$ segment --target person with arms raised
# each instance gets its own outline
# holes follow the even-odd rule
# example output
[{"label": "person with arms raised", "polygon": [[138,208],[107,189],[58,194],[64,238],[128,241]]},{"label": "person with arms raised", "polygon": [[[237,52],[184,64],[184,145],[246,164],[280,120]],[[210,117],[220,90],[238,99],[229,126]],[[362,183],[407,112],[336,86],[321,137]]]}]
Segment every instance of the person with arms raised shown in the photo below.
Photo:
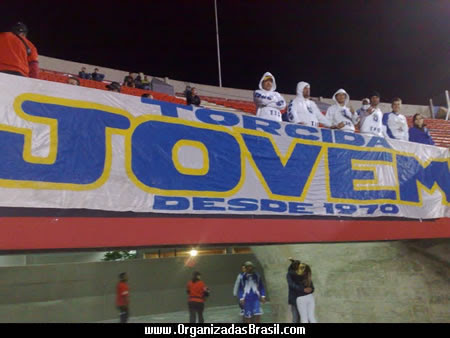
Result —
[{"label": "person with arms raised", "polygon": [[377,136],[381,137],[385,137],[385,128],[382,123],[383,113],[378,107],[380,100],[380,95],[378,92],[374,92],[370,98],[370,107],[367,109],[365,118],[362,121],[360,128],[360,132],[363,134],[368,134]]}]

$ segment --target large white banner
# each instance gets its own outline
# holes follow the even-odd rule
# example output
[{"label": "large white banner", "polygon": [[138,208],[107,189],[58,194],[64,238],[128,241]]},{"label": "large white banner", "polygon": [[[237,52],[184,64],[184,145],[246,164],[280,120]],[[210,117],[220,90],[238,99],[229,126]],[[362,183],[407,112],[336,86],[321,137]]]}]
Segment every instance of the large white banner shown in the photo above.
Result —
[{"label": "large white banner", "polygon": [[291,216],[328,215],[358,217],[397,216],[421,219],[449,217],[450,182],[448,149],[339,131],[264,120],[253,116],[190,107],[98,90],[0,74],[0,207],[75,208],[122,211],[188,214],[225,214]]}]

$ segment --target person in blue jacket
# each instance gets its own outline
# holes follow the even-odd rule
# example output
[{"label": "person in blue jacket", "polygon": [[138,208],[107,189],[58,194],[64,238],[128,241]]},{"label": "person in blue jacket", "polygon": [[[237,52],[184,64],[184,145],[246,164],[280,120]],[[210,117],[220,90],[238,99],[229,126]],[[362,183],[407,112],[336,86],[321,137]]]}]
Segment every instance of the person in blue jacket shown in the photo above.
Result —
[{"label": "person in blue jacket", "polygon": [[244,263],[246,270],[241,279],[238,292],[240,301],[244,309],[244,319],[245,323],[260,323],[260,317],[263,313],[261,308],[260,303],[265,303],[265,289],[260,275],[254,271],[254,266],[252,262],[248,261],[249,262]]},{"label": "person in blue jacket", "polygon": [[425,127],[423,115],[422,117],[420,114],[415,114],[413,118],[413,127],[409,129],[409,141],[412,142],[420,143],[424,144],[433,145],[435,144],[430,134],[428,129]]}]

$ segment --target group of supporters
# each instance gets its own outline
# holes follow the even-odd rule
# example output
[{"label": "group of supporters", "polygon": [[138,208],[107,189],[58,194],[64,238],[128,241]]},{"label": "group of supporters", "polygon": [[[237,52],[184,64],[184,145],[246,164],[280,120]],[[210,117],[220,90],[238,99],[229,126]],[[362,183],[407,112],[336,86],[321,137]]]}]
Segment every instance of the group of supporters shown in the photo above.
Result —
[{"label": "group of supporters", "polygon": [[310,85],[306,82],[297,83],[296,98],[290,101],[286,113],[281,113],[286,107],[286,101],[276,90],[276,84],[275,77],[267,71],[260,80],[259,89],[254,92],[254,101],[257,107],[257,116],[268,120],[283,121],[315,127],[323,126],[329,128],[353,132],[358,128],[362,134],[367,134],[400,140],[435,145],[424,123],[423,117],[419,114],[413,116],[413,127],[409,129],[405,116],[400,113],[402,102],[400,98],[393,98],[392,103],[392,111],[384,114],[378,107],[380,100],[380,93],[374,92],[370,97],[363,100],[361,108],[356,111],[349,107],[350,95],[343,89],[339,89],[333,96],[334,105],[329,107],[324,117],[315,102],[310,99]]},{"label": "group of supporters", "polygon": [[[335,104],[329,107],[324,117],[315,103],[310,98],[310,85],[306,82],[301,82],[297,84],[296,98],[289,103],[287,113],[281,114],[286,107],[286,101],[276,90],[275,77],[267,71],[260,80],[259,89],[254,92],[254,101],[257,107],[257,116],[270,120],[291,122],[308,126],[317,127],[321,124],[326,127],[353,132],[357,126],[362,134],[369,134],[401,140],[435,145],[423,122],[423,118],[420,114],[416,114],[413,119],[413,127],[409,129],[405,116],[400,113],[402,101],[399,97],[392,100],[392,112],[384,114],[378,107],[380,100],[380,95],[375,91],[370,98],[364,99],[362,107],[355,112],[352,108],[347,106],[350,99],[349,94],[343,89],[339,89],[333,96]],[[9,32],[0,33],[0,72],[29,77],[37,78],[39,72],[37,48],[27,39],[28,29],[24,24],[19,22],[13,26]],[[124,86],[148,89],[150,83],[147,77],[141,73],[135,78],[131,72],[124,80]],[[79,73],[79,78],[101,81],[105,78],[96,67],[93,73],[87,73],[84,66]],[[187,104],[200,106],[200,99],[193,88],[186,91]],[[117,92],[121,92],[121,85],[113,81],[106,89]],[[74,77],[69,77],[68,84],[80,85],[80,81]]]},{"label": "group of supporters", "polygon": [[90,80],[99,81],[97,82],[102,82],[105,76],[104,74],[100,73],[98,68],[95,68],[93,73],[88,73],[86,69],[86,67],[82,67],[81,71],[78,74],[79,78]]},{"label": "group of supporters", "polygon": [[147,75],[145,75],[141,72],[137,74],[135,73],[129,72],[129,74],[128,75],[124,77],[123,84],[121,85],[128,87],[141,89],[146,90],[150,90],[150,81]]}]

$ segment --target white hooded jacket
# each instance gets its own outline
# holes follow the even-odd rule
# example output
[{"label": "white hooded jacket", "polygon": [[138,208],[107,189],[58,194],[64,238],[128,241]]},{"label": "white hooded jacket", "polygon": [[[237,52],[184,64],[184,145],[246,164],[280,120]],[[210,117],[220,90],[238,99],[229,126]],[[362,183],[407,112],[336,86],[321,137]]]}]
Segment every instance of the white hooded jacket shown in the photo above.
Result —
[{"label": "white hooded jacket", "polygon": [[386,133],[385,126],[383,126],[382,121],[383,115],[382,111],[378,108],[374,108],[376,109],[370,114],[366,116],[361,124],[360,128],[360,132],[364,134],[369,134],[381,137],[386,137]]},{"label": "white hooded jacket", "polygon": [[[270,72],[266,72],[262,77],[259,83],[259,90],[254,91],[254,102],[257,107],[257,111],[256,116],[266,119],[282,122],[281,114],[281,111],[286,107],[286,103],[284,99],[276,90],[276,82],[274,76]],[[273,80],[272,88],[268,91],[263,89],[262,84],[265,77],[270,76]]]},{"label": "white hooded jacket", "polygon": [[[344,125],[340,130],[349,131],[355,132],[355,125],[358,121],[358,115],[351,112],[347,105],[350,100],[348,93],[343,89],[339,89],[332,97],[336,104],[329,107],[326,114],[326,118],[331,122],[333,126],[336,126],[343,121]],[[345,104],[342,106],[337,102],[336,95],[340,93],[346,94]]]},{"label": "white hooded jacket", "polygon": [[306,99],[303,95],[303,89],[310,85],[305,82],[299,82],[297,85],[297,94],[296,98],[289,103],[287,115],[289,121],[293,123],[299,123],[307,126],[318,127],[320,122],[327,127],[331,127],[331,123],[320,111],[316,104],[311,99]]}]

